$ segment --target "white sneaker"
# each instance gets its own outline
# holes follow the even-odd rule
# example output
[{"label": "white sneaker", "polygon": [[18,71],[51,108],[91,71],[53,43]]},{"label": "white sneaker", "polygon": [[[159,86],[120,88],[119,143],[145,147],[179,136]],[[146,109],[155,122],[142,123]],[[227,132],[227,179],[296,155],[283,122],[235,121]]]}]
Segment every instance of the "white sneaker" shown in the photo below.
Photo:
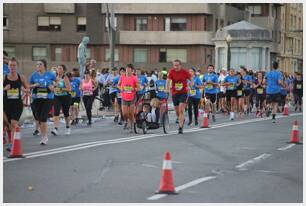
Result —
[{"label": "white sneaker", "polygon": [[69,127],[70,128],[66,128],[66,133],[64,134],[69,135],[71,134],[71,128]]},{"label": "white sneaker", "polygon": [[46,135],[44,138],[43,136],[40,142],[41,145],[46,145],[48,141],[48,137]]},{"label": "white sneaker", "polygon": [[234,112],[230,112],[230,120],[234,120]]},{"label": "white sneaker", "polygon": [[57,136],[58,134],[58,130],[54,128],[51,132],[54,136]]}]

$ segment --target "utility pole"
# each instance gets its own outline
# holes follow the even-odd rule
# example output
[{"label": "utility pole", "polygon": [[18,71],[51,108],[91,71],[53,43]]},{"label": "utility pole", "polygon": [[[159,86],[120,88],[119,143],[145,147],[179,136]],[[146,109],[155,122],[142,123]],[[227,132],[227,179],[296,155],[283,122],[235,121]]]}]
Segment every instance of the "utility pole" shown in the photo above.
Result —
[{"label": "utility pole", "polygon": [[109,7],[107,3],[107,12],[108,28],[109,36],[110,54],[110,67],[111,69],[114,68],[114,64],[115,50],[115,30],[116,32],[115,23],[114,6],[114,4],[110,4],[110,10],[109,12]]}]

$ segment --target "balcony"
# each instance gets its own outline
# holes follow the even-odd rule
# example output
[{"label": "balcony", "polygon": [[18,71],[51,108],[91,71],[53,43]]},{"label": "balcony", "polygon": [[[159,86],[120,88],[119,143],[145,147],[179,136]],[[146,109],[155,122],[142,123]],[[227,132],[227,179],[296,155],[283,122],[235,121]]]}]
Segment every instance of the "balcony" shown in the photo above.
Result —
[{"label": "balcony", "polygon": [[[205,14],[203,13],[209,14],[213,14],[216,10],[216,8],[217,4],[195,3],[177,3],[179,4],[171,3],[117,3],[119,4],[114,4],[114,10],[115,14]],[[105,4],[101,4],[101,13],[106,13],[106,4],[104,3]]]},{"label": "balcony", "polygon": [[201,44],[214,45],[212,39],[214,36],[215,32],[201,31],[173,31],[169,32],[161,31],[120,31],[119,36],[119,43],[122,44],[148,45],[188,45]]}]

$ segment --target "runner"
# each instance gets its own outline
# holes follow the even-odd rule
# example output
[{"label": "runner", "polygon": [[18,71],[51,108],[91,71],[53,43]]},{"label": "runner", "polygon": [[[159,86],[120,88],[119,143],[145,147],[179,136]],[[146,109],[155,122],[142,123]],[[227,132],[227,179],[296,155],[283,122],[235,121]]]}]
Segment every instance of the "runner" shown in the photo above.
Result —
[{"label": "runner", "polygon": [[280,100],[278,106],[279,106],[278,108],[278,112],[280,113],[284,111],[284,107],[286,103],[287,105],[287,98],[289,87],[286,82],[282,72],[281,71],[282,75],[283,79],[282,78],[283,82],[283,85],[281,85],[280,96]]},{"label": "runner", "polygon": [[94,82],[91,77],[90,74],[89,70],[85,70],[84,75],[84,79],[82,79],[81,83],[80,88],[82,92],[82,97],[86,112],[86,113],[88,120],[87,125],[90,126],[92,125],[92,107],[94,99],[95,99],[94,92],[95,87]]},{"label": "runner", "polygon": [[273,62],[272,66],[272,70],[266,73],[265,77],[266,79],[266,86],[267,84],[266,90],[266,94],[267,94],[266,98],[269,110],[267,117],[269,115],[272,109],[272,122],[274,123],[276,122],[275,118],[277,110],[277,107],[280,100],[280,94],[282,82],[282,76],[280,72],[278,70],[278,64],[277,62]]},{"label": "runner", "polygon": [[71,133],[70,122],[69,113],[71,102],[71,96],[69,92],[71,92],[71,87],[69,79],[66,74],[65,74],[67,70],[65,65],[58,65],[57,68],[57,75],[55,83],[56,83],[54,89],[54,115],[53,119],[54,123],[54,128],[51,132],[54,136],[58,136],[58,131],[60,118],[60,114],[61,108],[64,115],[65,122],[66,126],[66,135],[70,135]]},{"label": "runner", "polygon": [[238,80],[237,89],[237,98],[238,104],[236,105],[238,105],[237,109],[239,113],[239,118],[242,118],[243,117],[244,109],[244,88],[243,81],[241,73],[237,73]]},{"label": "runner", "polygon": [[106,79],[108,86],[109,84],[108,90],[109,88],[109,93],[111,104],[113,105],[114,109],[115,116],[114,118],[114,122],[118,122],[119,118],[119,112],[118,114],[119,107],[118,109],[117,92],[118,92],[117,85],[114,85],[113,82],[114,78],[119,77],[118,72],[118,70],[115,66],[112,70],[111,74],[108,76],[107,81]]},{"label": "runner", "polygon": [[118,124],[121,125],[124,120],[122,112],[122,95],[121,91],[118,87],[118,83],[119,83],[120,76],[125,75],[125,68],[123,67],[121,67],[119,71],[119,75],[116,76],[113,80],[113,85],[117,88],[117,92],[116,96],[118,104],[118,108],[120,116],[120,118]]},{"label": "runner", "polygon": [[[167,75],[162,72],[159,72],[158,75],[158,79],[155,83],[157,91],[156,89],[156,96],[160,101],[161,102],[167,102],[167,93],[165,91],[166,87],[166,83]],[[161,107],[160,113],[160,117],[162,117],[163,113],[165,112],[165,108],[163,107]]]},{"label": "runner", "polygon": [[124,128],[128,128],[128,124],[129,124],[131,131],[132,133],[133,131],[133,125],[135,122],[134,114],[135,110],[136,94],[136,92],[140,90],[139,82],[138,81],[137,77],[133,73],[135,69],[134,68],[132,64],[128,64],[126,67],[126,74],[121,76],[120,77],[119,81],[118,86],[122,93],[122,112],[123,116],[126,121]]},{"label": "runner", "polygon": [[[189,70],[189,72],[193,80],[194,84],[193,86],[189,86],[188,97],[188,114],[189,120],[188,125],[189,127],[192,123],[192,109],[194,110],[195,124],[195,126],[198,126],[198,121],[199,105],[201,94],[200,89],[203,88],[202,83],[202,82],[199,77],[195,75],[197,69],[193,68]],[[189,81],[188,82],[189,84]]]},{"label": "runner", "polygon": [[251,93],[251,86],[253,83],[253,79],[251,75],[249,75],[247,69],[245,67],[241,67],[240,72],[242,76],[244,87],[244,110],[245,114],[249,114],[251,111],[250,99]]},{"label": "runner", "polygon": [[42,60],[37,61],[37,71],[32,74],[30,81],[30,88],[33,88],[32,96],[35,109],[36,116],[39,122],[41,136],[41,140],[40,144],[43,145],[47,144],[48,140],[47,134],[48,128],[47,121],[49,112],[52,107],[54,98],[54,93],[53,93],[56,76],[52,73],[46,70],[47,64],[46,60],[42,59]]},{"label": "runner", "polygon": [[226,87],[226,93],[227,101],[230,102],[230,120],[234,120],[235,113],[234,112],[236,101],[236,95],[238,79],[237,75],[235,75],[235,70],[231,68],[228,77],[227,75],[224,81],[225,82],[224,84]]},{"label": "runner", "polygon": [[71,122],[72,120],[71,125],[75,125],[78,124],[79,106],[80,106],[81,98],[80,83],[81,85],[80,73],[78,68],[73,68],[71,75],[70,81],[71,87],[71,93],[70,93],[72,98],[71,101],[70,112]]},{"label": "runner", "polygon": [[298,108],[301,113],[302,109],[302,105],[303,89],[303,81],[301,73],[297,72],[295,73],[295,77],[293,81],[293,90],[295,106],[295,110],[296,112]]},{"label": "runner", "polygon": [[262,72],[258,72],[257,74],[257,78],[254,83],[253,86],[254,90],[255,88],[256,102],[256,106],[257,110],[256,113],[256,117],[263,117],[263,114],[265,106],[265,100],[266,94],[265,89],[266,87],[265,82],[263,78],[263,74]]},{"label": "runner", "polygon": [[204,85],[205,87],[204,91],[205,95],[205,109],[208,114],[211,113],[213,122],[214,122],[216,121],[215,116],[216,110],[216,106],[218,89],[218,77],[214,72],[214,66],[212,65],[208,65],[207,69],[208,71],[209,72],[205,74],[203,78]]},{"label": "runner", "polygon": [[[17,60],[13,57],[8,63],[9,70],[8,74],[4,76],[3,89],[4,93],[3,100],[3,109],[6,115],[7,119],[10,124],[11,133],[11,137],[14,137],[14,133],[16,129],[18,126],[18,122],[21,116],[23,109],[23,103],[21,94],[22,86],[24,87],[23,91],[27,93],[29,93],[29,86],[24,76],[17,73]],[[12,144],[10,143],[14,140],[10,139],[9,138],[9,142],[7,150],[10,151]]]},{"label": "runner", "polygon": [[190,86],[192,87],[194,84],[193,80],[188,70],[182,68],[181,61],[177,59],[173,61],[173,68],[171,68],[168,74],[166,88],[166,92],[168,92],[169,94],[170,88],[170,82],[172,79],[172,92],[171,90],[173,103],[175,109],[176,115],[179,120],[179,126],[178,133],[181,134],[183,133],[183,128],[185,120],[184,114],[186,106],[187,95],[188,93],[187,80],[190,80]]}]

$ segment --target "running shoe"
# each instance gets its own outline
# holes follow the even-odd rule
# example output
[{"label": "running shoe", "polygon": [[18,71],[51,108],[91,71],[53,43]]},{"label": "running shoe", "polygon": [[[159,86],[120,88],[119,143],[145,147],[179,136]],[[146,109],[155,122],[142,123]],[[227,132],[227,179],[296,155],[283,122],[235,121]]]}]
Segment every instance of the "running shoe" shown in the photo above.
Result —
[{"label": "running shoe", "polygon": [[177,117],[176,122],[176,124],[179,124],[179,121]]},{"label": "running shoe", "polygon": [[195,124],[195,126],[198,126],[198,121],[196,119]]},{"label": "running shoe", "polygon": [[116,115],[114,119],[114,122],[118,122],[119,116],[120,115]]},{"label": "running shoe", "polygon": [[57,136],[58,134],[58,130],[54,128],[51,132],[54,136]]},{"label": "running shoe", "polygon": [[41,134],[40,133],[38,130],[36,130],[33,132],[33,136],[37,136]]},{"label": "running shoe", "polygon": [[297,109],[297,105],[295,108],[295,112],[296,112],[298,108]]},{"label": "running shoe", "polygon": [[272,119],[272,123],[276,123],[276,119]]},{"label": "running shoe", "polygon": [[69,135],[71,134],[71,128],[69,127],[70,128],[66,128],[66,133],[64,134]]},{"label": "running shoe", "polygon": [[188,126],[189,126],[194,122],[190,121],[188,122]]},{"label": "running shoe", "polygon": [[128,122],[125,122],[123,130],[124,128],[124,130],[128,129]]},{"label": "running shoe", "polygon": [[46,145],[48,141],[48,137],[46,136],[47,137],[42,137],[42,140],[40,141],[40,145]]},{"label": "running shoe", "polygon": [[178,133],[181,134],[183,134],[183,128],[181,127],[179,127]]},{"label": "running shoe", "polygon": [[212,118],[213,122],[217,122],[216,121],[215,115],[212,115]]},{"label": "running shoe", "polygon": [[299,111],[300,112],[302,112],[302,108],[300,106]]},{"label": "running shoe", "polygon": [[10,142],[7,146],[6,150],[9,152],[11,152],[12,144]]}]

